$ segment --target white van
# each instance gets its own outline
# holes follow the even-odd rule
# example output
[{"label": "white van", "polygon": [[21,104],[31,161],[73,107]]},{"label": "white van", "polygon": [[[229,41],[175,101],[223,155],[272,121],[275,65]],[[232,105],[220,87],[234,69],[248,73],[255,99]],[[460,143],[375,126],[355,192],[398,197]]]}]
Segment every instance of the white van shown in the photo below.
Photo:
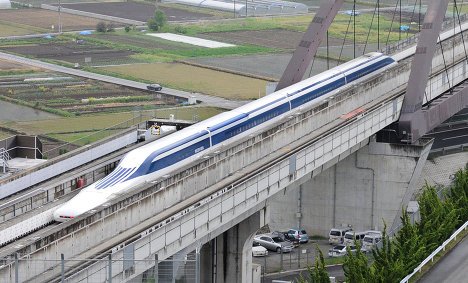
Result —
[{"label": "white van", "polygon": [[345,233],[344,240],[344,244],[350,245],[354,245],[354,238],[356,238],[356,240],[362,244],[362,242],[367,233],[368,232],[359,232],[349,231]]},{"label": "white van", "polygon": [[352,231],[352,229],[348,227],[339,227],[337,228],[332,228],[329,233],[329,244],[335,245],[342,244],[344,240],[344,235],[345,237],[346,232]]},{"label": "white van", "polygon": [[363,238],[362,244],[361,251],[366,252],[370,252],[374,247],[379,246],[381,245],[382,237],[382,233],[379,231],[368,231],[367,235]]}]

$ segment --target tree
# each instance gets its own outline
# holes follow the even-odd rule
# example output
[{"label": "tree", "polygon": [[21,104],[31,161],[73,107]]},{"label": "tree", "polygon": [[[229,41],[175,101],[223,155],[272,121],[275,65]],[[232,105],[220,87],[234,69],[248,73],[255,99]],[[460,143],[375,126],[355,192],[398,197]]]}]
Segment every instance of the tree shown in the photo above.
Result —
[{"label": "tree", "polygon": [[130,30],[130,26],[128,25],[126,25],[124,29],[126,33],[127,31],[127,34]]},{"label": "tree", "polygon": [[395,256],[404,263],[405,263],[403,276],[405,276],[413,271],[416,266],[424,259],[426,251],[425,245],[422,245],[421,236],[417,232],[416,227],[412,225],[406,209],[402,209],[402,215],[400,218],[402,223],[402,227],[398,232],[394,239]]},{"label": "tree", "polygon": [[406,264],[397,257],[395,255],[393,243],[389,238],[388,234],[386,234],[386,224],[384,220],[384,228],[382,238],[382,244],[381,248],[374,248],[372,251],[374,260],[371,266],[374,270],[375,280],[378,282],[386,282],[390,283],[394,282],[398,282],[406,275],[404,265]]},{"label": "tree", "polygon": [[158,30],[158,26],[155,20],[153,19],[155,18],[149,18],[147,21],[148,28],[153,31],[157,31]]},{"label": "tree", "polygon": [[157,9],[154,14],[154,19],[158,26],[158,28],[162,28],[167,22],[167,19],[165,14],[163,10]]},{"label": "tree", "polygon": [[368,264],[368,259],[361,250],[361,246],[360,242],[355,240],[355,244],[357,248],[355,253],[351,252],[349,245],[347,248],[347,254],[345,257],[344,263],[342,267],[344,271],[346,278],[346,282],[352,283],[371,282],[375,282],[373,273],[371,269]]},{"label": "tree", "polygon": [[[317,244],[316,243],[316,248],[319,254],[318,254],[314,265],[314,269],[313,269],[309,266],[307,266],[308,271],[310,275],[310,282],[317,283],[329,283],[330,279],[327,271],[325,266],[323,254]],[[300,274],[300,278],[299,282],[301,283],[305,283],[306,282],[302,276],[302,274]]]},{"label": "tree", "polygon": [[106,27],[106,23],[102,21],[100,21],[96,26],[96,31],[99,32],[106,32],[107,28]]},{"label": "tree", "polygon": [[458,216],[454,204],[446,194],[445,197],[445,201],[440,200],[435,188],[426,184],[426,188],[420,196],[418,202],[420,209],[421,221],[415,225],[421,238],[421,244],[426,247],[426,251],[425,256],[429,255],[434,250],[444,242],[454,231],[457,223]]}]

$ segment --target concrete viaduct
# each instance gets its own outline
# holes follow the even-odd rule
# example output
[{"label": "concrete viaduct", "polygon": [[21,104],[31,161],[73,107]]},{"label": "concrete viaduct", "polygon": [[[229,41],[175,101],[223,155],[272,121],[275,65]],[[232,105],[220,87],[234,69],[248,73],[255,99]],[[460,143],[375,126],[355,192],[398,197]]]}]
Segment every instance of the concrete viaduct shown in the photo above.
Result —
[{"label": "concrete viaduct", "polygon": [[[352,224],[355,229],[382,229],[382,219],[395,227],[402,206],[408,203],[433,141],[419,138],[425,133],[419,129],[428,130],[457,108],[447,106],[444,100],[461,108],[468,106],[468,96],[465,92],[467,58],[464,43],[468,23],[463,23],[455,28],[449,22],[440,34],[440,43],[430,42],[427,36],[439,35],[442,19],[431,12],[447,6],[447,1],[432,1],[425,19],[426,32],[387,48],[387,54],[399,61],[398,65],[359,84],[348,87],[323,103],[310,108],[302,108],[270,122],[262,132],[241,136],[232,142],[221,145],[208,154],[200,155],[197,162],[138,188],[132,196],[125,195],[69,222],[55,226],[30,244],[3,249],[0,253],[1,258],[10,256],[11,260],[0,267],[0,279],[13,281],[59,281],[64,269],[58,260],[62,254],[69,264],[66,275],[67,282],[105,281],[120,282],[131,280],[150,270],[157,275],[158,266],[171,256],[197,250],[199,272],[196,279],[203,282],[252,282],[251,239],[257,229],[267,223],[272,227],[284,227],[296,223],[313,233],[322,234],[332,226]],[[411,88],[415,67],[422,73],[423,88]],[[414,66],[423,55],[430,56],[431,64]],[[335,10],[340,1],[324,1],[324,7]],[[400,127],[394,125],[400,118],[412,114],[424,119],[406,118]],[[393,133],[392,140],[399,139],[400,143],[382,142],[389,132]],[[418,98],[408,99],[408,89],[419,93]],[[295,214],[281,213],[292,207]],[[434,107],[421,107],[434,100]],[[327,23],[323,18],[312,23]],[[84,258],[93,260],[71,263]]]}]

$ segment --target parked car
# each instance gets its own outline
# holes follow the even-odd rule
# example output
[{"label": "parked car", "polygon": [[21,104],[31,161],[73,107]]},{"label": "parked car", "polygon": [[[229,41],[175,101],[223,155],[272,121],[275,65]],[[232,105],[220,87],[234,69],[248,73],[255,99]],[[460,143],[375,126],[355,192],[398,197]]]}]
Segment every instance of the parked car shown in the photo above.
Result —
[{"label": "parked car", "polygon": [[151,91],[160,91],[162,90],[162,86],[158,84],[149,84],[148,86],[147,84],[147,89]]},{"label": "parked car", "polygon": [[280,237],[285,241],[289,241],[294,247],[298,247],[299,245],[299,240],[293,237],[290,237],[288,234],[288,232],[283,232],[275,231],[271,233],[272,235]]},{"label": "parked car", "polygon": [[299,240],[300,243],[307,243],[309,240],[307,233],[304,229],[296,228],[290,228],[288,231],[288,237],[293,238]]},{"label": "parked car", "polygon": [[256,242],[262,246],[270,250],[275,251],[278,253],[283,252],[283,253],[290,252],[295,247],[289,242],[285,242],[281,237],[272,235],[270,234],[262,234],[254,237],[254,242]]},{"label": "parked car", "polygon": [[382,238],[382,233],[379,231],[368,231],[366,235],[363,240],[363,245],[362,243],[361,251],[365,252],[369,252],[375,247],[380,247]]},{"label": "parked car", "polygon": [[259,243],[254,241],[253,243],[252,250],[252,256],[267,256],[268,254],[268,250],[264,247],[259,244]]},{"label": "parked car", "polygon": [[345,234],[343,243],[345,244],[354,245],[354,240],[356,237],[356,240],[362,244],[362,241],[365,236],[368,233],[364,231],[360,232],[349,231],[345,233]]},{"label": "parked car", "polygon": [[346,232],[352,231],[352,229],[348,227],[339,227],[335,228],[332,228],[329,233],[329,244],[337,245],[339,244],[343,244],[344,240],[344,235],[345,237]]},{"label": "parked car", "polygon": [[[328,255],[331,257],[339,257],[343,256],[347,254],[347,245],[338,245],[336,246],[335,246],[329,250]],[[351,252],[355,253],[357,249],[358,248],[354,245],[350,245]]]}]

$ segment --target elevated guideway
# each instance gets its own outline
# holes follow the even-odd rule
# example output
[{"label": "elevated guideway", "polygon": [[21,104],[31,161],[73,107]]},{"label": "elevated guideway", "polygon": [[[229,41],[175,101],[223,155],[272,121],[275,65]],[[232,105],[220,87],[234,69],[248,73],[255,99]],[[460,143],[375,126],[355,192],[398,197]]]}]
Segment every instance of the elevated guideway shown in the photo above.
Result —
[{"label": "elevated guideway", "polygon": [[[132,196],[123,196],[87,214],[55,227],[27,245],[16,249],[21,259],[42,260],[44,264],[32,269],[27,261],[20,260],[18,266],[20,281],[32,280],[46,281],[60,276],[61,270],[58,260],[62,252],[66,259],[83,259],[111,253],[114,260],[124,260],[128,251],[132,251],[135,259],[154,259],[154,254],[158,254],[159,260],[163,260],[181,250],[195,249],[264,207],[272,196],[291,185],[299,184],[319,174],[368,143],[372,135],[398,119],[405,88],[409,75],[412,53],[406,49],[393,55],[401,59],[398,66],[358,84],[352,84],[323,103],[300,108],[289,114],[279,117],[268,123],[261,132],[248,132],[229,143],[221,144],[207,155],[200,155],[197,162],[136,189]],[[452,38],[449,32],[441,35],[452,86],[467,80],[465,55],[460,35]],[[426,90],[428,101],[449,90],[448,83],[444,83],[445,69],[441,69],[437,63],[443,61],[442,52],[437,53],[433,60],[434,67]],[[93,277],[105,272],[108,261],[88,262],[87,266],[71,267],[67,275],[69,282],[76,282],[85,278],[93,282]],[[112,264],[113,282],[130,280],[155,264],[149,260],[143,265],[133,265],[131,269],[125,270],[122,264]],[[0,252],[0,258],[10,257],[0,269],[0,279],[14,280],[13,250]],[[453,58],[446,58],[453,53]]]}]

